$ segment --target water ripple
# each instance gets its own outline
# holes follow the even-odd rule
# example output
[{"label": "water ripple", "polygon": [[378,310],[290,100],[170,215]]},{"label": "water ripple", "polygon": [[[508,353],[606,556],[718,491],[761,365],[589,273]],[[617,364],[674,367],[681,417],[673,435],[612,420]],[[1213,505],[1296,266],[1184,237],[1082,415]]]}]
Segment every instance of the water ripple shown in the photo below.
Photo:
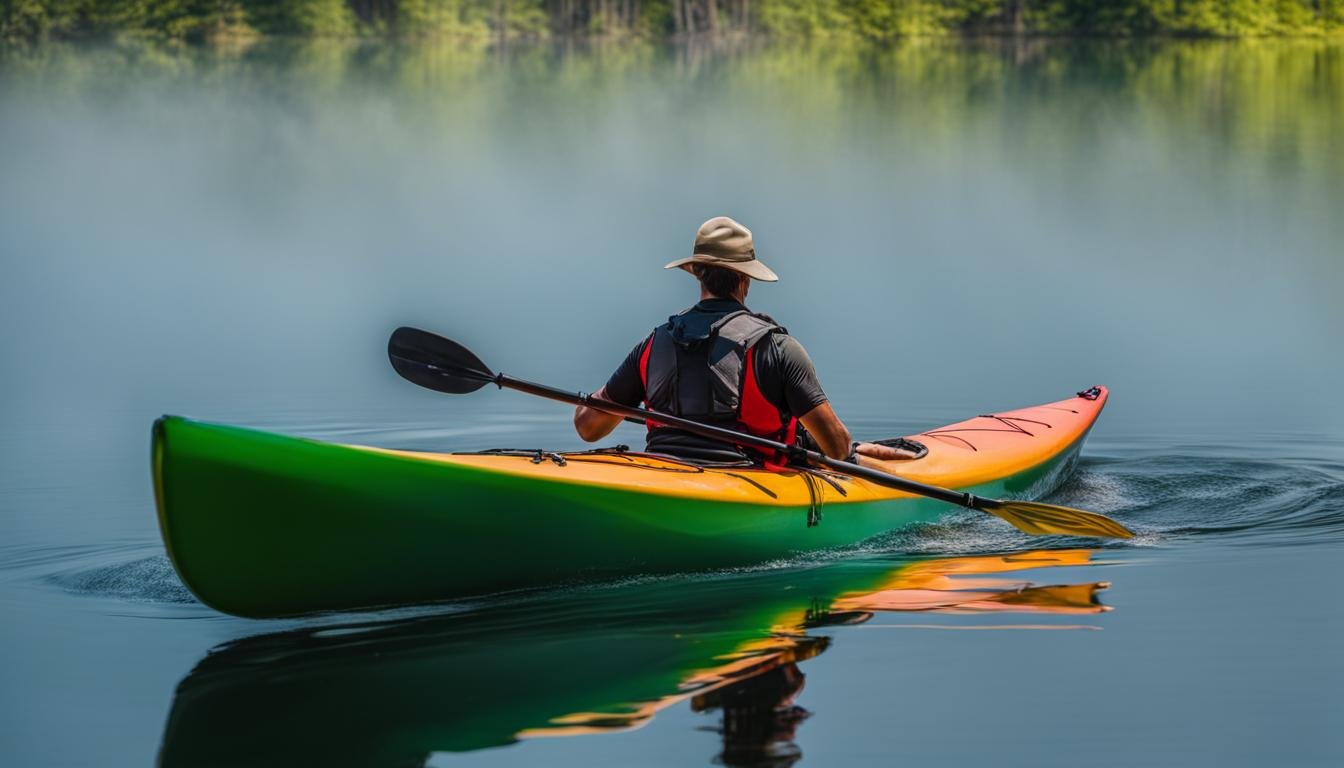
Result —
[{"label": "water ripple", "polygon": [[1166,455],[1124,459],[1098,459],[1084,462],[1080,471],[1049,499],[1058,503],[1090,509],[1116,517],[1146,537],[1167,540],[1184,537],[1215,537],[1227,543],[1285,545],[1344,541],[1344,464],[1308,460],[1270,461]]},{"label": "water ripple", "polygon": [[181,581],[166,556],[157,555],[115,564],[56,573],[46,577],[49,582],[70,592],[86,595],[109,597],[135,602],[148,602],[182,604],[197,603],[196,599]]}]

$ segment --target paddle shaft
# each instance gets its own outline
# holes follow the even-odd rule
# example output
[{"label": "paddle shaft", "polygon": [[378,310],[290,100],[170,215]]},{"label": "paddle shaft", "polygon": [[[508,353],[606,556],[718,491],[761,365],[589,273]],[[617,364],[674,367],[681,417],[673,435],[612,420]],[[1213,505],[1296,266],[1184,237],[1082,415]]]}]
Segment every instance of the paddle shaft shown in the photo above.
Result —
[{"label": "paddle shaft", "polygon": [[573,392],[519,379],[500,373],[491,380],[498,386],[561,402],[589,407],[629,419],[649,420],[723,442],[777,452],[795,459],[805,459],[844,474],[862,478],[874,483],[961,506],[982,510],[996,502],[967,493],[925,484],[859,465],[834,459],[816,451],[806,450],[770,439],[685,419],[679,417],[634,406],[627,406],[580,392]]},{"label": "paddle shaft", "polygon": [[587,394],[571,392],[494,373],[479,357],[457,342],[423,330],[401,326],[389,337],[388,350],[389,360],[400,375],[418,385],[447,394],[470,394],[490,383],[564,403],[586,406],[634,421],[650,420],[723,442],[775,452],[796,461],[809,461],[877,484],[989,513],[1034,536],[1055,534],[1131,538],[1133,533],[1118,523],[1102,515],[1038,502],[1010,501],[981,498],[968,493],[927,485],[871,468],[832,459],[819,453],[729,429],[593,397]]}]

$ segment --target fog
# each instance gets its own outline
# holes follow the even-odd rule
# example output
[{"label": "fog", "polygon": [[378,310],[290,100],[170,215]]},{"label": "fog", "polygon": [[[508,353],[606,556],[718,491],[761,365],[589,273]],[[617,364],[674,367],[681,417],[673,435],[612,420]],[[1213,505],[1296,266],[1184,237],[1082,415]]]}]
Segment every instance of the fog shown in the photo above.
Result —
[{"label": "fog", "polygon": [[[648,329],[695,299],[693,280],[661,265],[688,252],[696,226],[711,215],[730,214],[754,229],[759,256],[783,277],[777,285],[754,285],[749,304],[774,316],[806,344],[839,411],[856,418],[932,418],[1041,402],[1099,382],[1115,391],[1105,428],[1136,434],[1274,430],[1339,431],[1344,411],[1333,394],[1341,377],[1341,180],[1327,130],[1339,114],[1317,100],[1283,104],[1255,86],[1255,77],[1284,77],[1280,54],[1249,54],[1232,44],[1181,51],[1129,49],[1068,69],[1057,50],[906,51],[848,64],[797,52],[562,52],[380,54],[282,49],[164,60],[117,49],[9,64],[0,97],[1,324],[6,423],[75,425],[117,412],[141,442],[150,417],[165,411],[254,422],[282,412],[315,422],[390,411],[440,422],[554,407],[509,394],[452,400],[412,390],[386,366],[382,345],[396,324],[416,324],[463,340],[498,369],[565,387],[595,389]],[[1180,63],[1205,65],[1193,75],[1166,77]],[[1212,66],[1240,67],[1234,88]]]}]

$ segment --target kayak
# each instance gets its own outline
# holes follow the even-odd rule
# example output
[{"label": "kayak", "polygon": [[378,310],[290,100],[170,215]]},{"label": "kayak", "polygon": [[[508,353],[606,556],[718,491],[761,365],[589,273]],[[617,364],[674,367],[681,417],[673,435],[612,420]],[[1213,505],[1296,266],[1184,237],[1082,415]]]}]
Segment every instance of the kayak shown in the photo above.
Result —
[{"label": "kayak", "polygon": [[[165,415],[153,425],[153,472],[159,523],[167,553],[183,582],[205,604],[229,614],[258,618],[438,601],[505,591],[637,575],[739,567],[852,544],[912,524],[933,522],[953,509],[946,504],[829,471],[700,466],[668,457],[616,449],[561,453],[540,450],[437,453],[335,444]],[[1107,401],[1107,389],[1097,386],[1072,398],[1029,408],[984,415],[905,438],[928,449],[920,459],[886,462],[887,471],[917,481],[987,496],[1033,499],[1050,492],[1072,471],[1084,439]]]}]

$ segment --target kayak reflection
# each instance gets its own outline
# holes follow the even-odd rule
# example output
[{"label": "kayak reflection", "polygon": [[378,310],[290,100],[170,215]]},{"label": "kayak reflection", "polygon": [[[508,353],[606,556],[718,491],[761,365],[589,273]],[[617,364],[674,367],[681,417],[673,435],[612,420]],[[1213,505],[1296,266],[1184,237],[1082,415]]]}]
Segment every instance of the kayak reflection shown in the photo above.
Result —
[{"label": "kayak reflection", "polygon": [[865,622],[881,611],[918,611],[938,614],[1000,611],[1045,614],[1086,614],[1106,611],[1095,595],[1105,582],[1041,587],[992,575],[1028,569],[1088,564],[1089,550],[1062,550],[990,556],[877,562],[861,561],[808,569],[654,581],[540,595],[430,616],[317,627],[245,638],[213,649],[178,685],[159,754],[162,766],[333,764],[337,765],[420,765],[434,752],[475,750],[532,738],[608,732],[639,727],[664,708],[688,699],[696,711],[720,710],[721,762],[728,765],[790,765],[801,757],[792,735],[809,713],[795,702],[806,681],[798,664],[826,650],[832,638],[817,628]]}]

